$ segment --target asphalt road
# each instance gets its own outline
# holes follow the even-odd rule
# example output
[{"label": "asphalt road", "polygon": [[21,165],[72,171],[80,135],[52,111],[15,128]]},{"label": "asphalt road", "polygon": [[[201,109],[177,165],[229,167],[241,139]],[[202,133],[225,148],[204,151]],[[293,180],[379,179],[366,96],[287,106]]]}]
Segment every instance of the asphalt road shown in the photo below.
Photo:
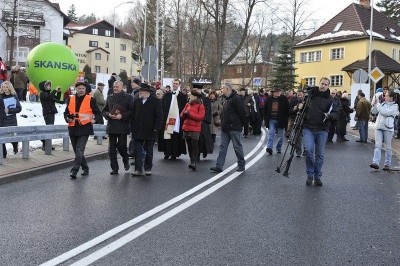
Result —
[{"label": "asphalt road", "polygon": [[[208,168],[214,165],[218,150],[199,163],[198,172],[191,172],[187,166],[188,160],[186,156],[176,161],[165,161],[159,153],[155,151],[153,177],[131,177],[129,173],[120,172],[120,176],[109,176],[110,167],[108,160],[101,160],[90,163],[90,176],[69,180],[69,167],[44,175],[0,186],[0,238],[0,265],[37,265],[47,262],[49,266],[61,262],[68,265],[179,265],[400,265],[400,175],[370,170],[369,165],[372,158],[373,144],[362,144],[354,142],[328,144],[326,152],[322,187],[305,187],[305,158],[294,158],[289,179],[274,171],[282,158],[280,154],[266,155],[263,145],[257,146],[262,138],[253,136],[243,140],[246,155],[253,151],[247,161],[247,169],[242,174],[235,172],[235,168],[217,175],[210,172]],[[234,151],[230,148],[225,169],[235,163]]]}]

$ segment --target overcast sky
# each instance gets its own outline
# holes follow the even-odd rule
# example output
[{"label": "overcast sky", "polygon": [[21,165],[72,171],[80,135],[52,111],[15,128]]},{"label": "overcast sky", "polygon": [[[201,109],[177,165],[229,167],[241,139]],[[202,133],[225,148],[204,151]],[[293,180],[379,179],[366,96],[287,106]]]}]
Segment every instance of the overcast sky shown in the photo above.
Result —
[{"label": "overcast sky", "polygon": [[[125,2],[125,0],[117,0],[113,1],[107,0],[49,0],[52,2],[57,2],[61,5],[61,9],[66,15],[70,6],[74,4],[76,8],[76,13],[78,17],[84,14],[88,15],[93,12],[97,17],[102,17],[108,15],[112,13],[115,7],[121,3]],[[356,0],[308,0],[308,3],[310,11],[314,11],[313,19],[320,21],[320,25],[326,22],[338,13],[349,5],[354,2],[359,2]],[[129,4],[125,4],[116,9],[116,13],[119,13],[121,18],[126,17],[119,12],[129,11]]]}]

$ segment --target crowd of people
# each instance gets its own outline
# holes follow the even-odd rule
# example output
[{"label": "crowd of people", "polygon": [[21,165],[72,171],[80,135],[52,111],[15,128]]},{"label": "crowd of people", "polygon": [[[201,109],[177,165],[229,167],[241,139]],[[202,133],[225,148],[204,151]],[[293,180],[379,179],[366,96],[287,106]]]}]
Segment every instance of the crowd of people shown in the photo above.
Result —
[{"label": "crowd of people", "polygon": [[[359,143],[366,143],[368,139],[368,123],[371,118],[376,121],[374,157],[370,168],[379,169],[381,150],[384,145],[386,151],[383,170],[390,170],[392,153],[391,148],[392,138],[400,138],[399,100],[398,91],[390,90],[386,87],[377,91],[370,102],[363,92],[359,90],[352,107],[348,93],[329,89],[329,78],[322,78],[318,87],[301,90],[274,88],[267,91],[260,87],[256,92],[249,88],[240,87],[236,89],[230,84],[223,84],[220,89],[214,90],[196,83],[184,87],[179,79],[174,79],[171,85],[163,87],[159,84],[149,84],[137,78],[130,78],[129,86],[125,86],[115,73],[110,77],[106,99],[103,92],[105,84],[98,82],[96,90],[92,93],[89,83],[77,82],[75,86],[76,94],[62,97],[60,88],[53,89],[50,80],[41,81],[38,90],[32,86],[27,86],[27,79],[20,67],[15,66],[9,78],[7,72],[1,71],[0,100],[0,126],[17,126],[16,114],[22,111],[20,101],[26,101],[27,89],[30,101],[41,101],[45,125],[53,125],[57,110],[55,103],[66,103],[64,117],[67,122],[72,146],[75,153],[75,159],[70,174],[71,178],[75,179],[80,168],[83,175],[89,175],[89,168],[84,155],[85,148],[89,135],[93,135],[93,124],[107,124],[106,129],[109,140],[108,150],[110,161],[111,175],[119,174],[118,152],[121,157],[124,170],[128,172],[133,165],[132,176],[148,176],[152,174],[154,145],[164,156],[164,160],[175,160],[188,153],[188,167],[196,172],[200,160],[213,153],[217,135],[221,136],[216,164],[209,169],[214,172],[223,172],[229,143],[232,142],[238,165],[237,171],[244,171],[246,167],[241,138],[260,135],[262,126],[268,129],[268,136],[265,148],[268,155],[282,153],[283,142],[291,136],[297,114],[305,109],[305,117],[300,139],[295,143],[296,157],[306,157],[306,185],[322,186],[321,178],[325,147],[327,143],[333,142],[336,133],[336,142],[345,142],[351,113],[355,112],[356,125],[353,129],[359,130]],[[18,153],[18,143],[12,143],[14,153]],[[8,155],[3,143],[3,158]],[[308,96],[311,100],[308,106],[304,106]],[[46,150],[46,141],[43,140],[43,150]],[[128,144],[128,135],[131,139]],[[0,59],[0,71],[2,66]]]}]

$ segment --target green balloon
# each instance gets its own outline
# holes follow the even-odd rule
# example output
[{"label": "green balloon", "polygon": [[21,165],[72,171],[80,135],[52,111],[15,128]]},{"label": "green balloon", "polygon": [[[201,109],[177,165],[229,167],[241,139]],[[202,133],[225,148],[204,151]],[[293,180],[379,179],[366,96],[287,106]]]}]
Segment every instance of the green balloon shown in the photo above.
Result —
[{"label": "green balloon", "polygon": [[60,86],[63,95],[68,89],[75,82],[79,72],[79,64],[75,55],[71,50],[71,49],[61,44],[48,42],[47,43],[43,43],[37,46],[28,54],[26,66],[26,73],[30,80],[39,91],[39,82],[50,80],[52,84],[52,89],[54,89],[58,86]]}]

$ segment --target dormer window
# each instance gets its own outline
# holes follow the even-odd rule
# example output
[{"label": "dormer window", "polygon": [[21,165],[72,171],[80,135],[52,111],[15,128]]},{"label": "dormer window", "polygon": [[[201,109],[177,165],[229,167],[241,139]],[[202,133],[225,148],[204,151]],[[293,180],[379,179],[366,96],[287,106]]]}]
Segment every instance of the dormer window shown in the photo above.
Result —
[{"label": "dormer window", "polygon": [[339,31],[340,27],[342,26],[343,22],[338,22],[334,29],[333,28],[333,32],[335,32]]}]

